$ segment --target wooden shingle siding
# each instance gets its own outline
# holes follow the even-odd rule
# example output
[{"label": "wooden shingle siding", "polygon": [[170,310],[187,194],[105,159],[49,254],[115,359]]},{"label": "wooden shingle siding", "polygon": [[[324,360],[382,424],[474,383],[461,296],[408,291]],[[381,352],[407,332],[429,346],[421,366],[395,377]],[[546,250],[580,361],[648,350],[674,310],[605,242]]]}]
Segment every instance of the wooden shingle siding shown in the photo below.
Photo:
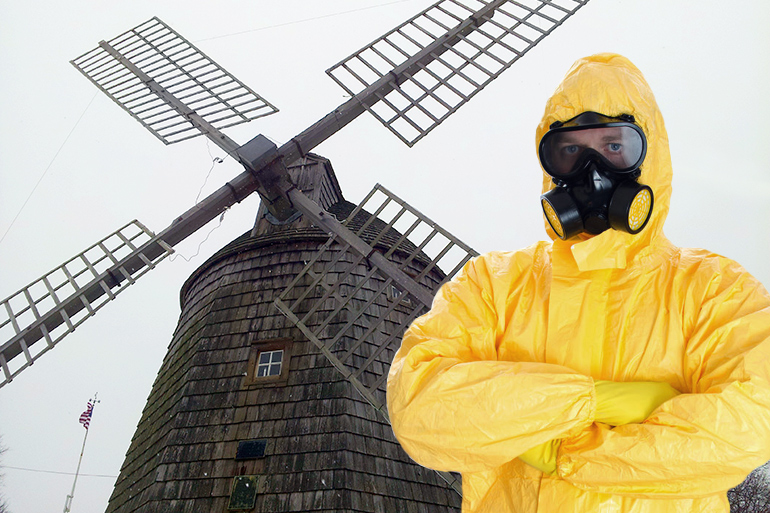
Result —
[{"label": "wooden shingle siding", "polygon": [[[266,225],[260,220],[257,227],[218,252],[191,275],[181,292],[182,314],[149,397],[109,503],[107,512],[226,512],[234,476],[259,475],[255,512],[408,512],[412,511],[459,512],[460,497],[433,472],[414,464],[398,445],[389,426],[311,343],[273,306],[273,301],[299,273],[326,240],[326,235],[302,222],[282,226]],[[247,377],[254,342],[289,338],[293,340],[286,381],[261,383]],[[297,181],[321,194],[323,201],[336,201],[324,207],[342,219],[354,206],[344,201],[328,161],[318,158],[305,160]],[[365,361],[378,347],[372,342],[355,340],[368,329],[369,310],[343,336],[334,353],[351,352],[353,365]],[[239,441],[266,440],[264,458],[235,460]],[[386,372],[393,354],[384,350],[360,379],[372,381]],[[357,265],[343,288],[351,291],[368,270],[365,264]],[[345,309],[328,326],[325,333],[331,338],[345,324],[348,314]],[[399,324],[405,310],[399,306],[380,330],[380,336]],[[330,300],[309,323],[325,318],[336,305]],[[374,291],[368,283],[355,301],[366,302]],[[377,297],[377,308],[386,309],[388,299]],[[351,265],[348,258],[340,260],[338,272]],[[442,276],[433,274],[425,279],[441,281]],[[315,290],[307,301],[322,297]],[[420,270],[418,262],[412,264],[416,275]],[[384,383],[378,392],[384,395]]]}]

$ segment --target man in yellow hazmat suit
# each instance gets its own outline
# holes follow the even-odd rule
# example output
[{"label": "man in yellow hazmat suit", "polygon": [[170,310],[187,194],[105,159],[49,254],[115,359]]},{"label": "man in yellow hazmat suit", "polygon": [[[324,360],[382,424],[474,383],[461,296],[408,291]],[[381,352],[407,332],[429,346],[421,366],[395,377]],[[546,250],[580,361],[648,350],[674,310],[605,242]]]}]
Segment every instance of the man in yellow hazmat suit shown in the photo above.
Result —
[{"label": "man in yellow hazmat suit", "polygon": [[[468,263],[459,275],[440,289],[430,312],[416,320],[407,331],[389,373],[388,406],[393,428],[402,446],[418,463],[436,469],[463,473],[463,512],[729,512],[726,492],[770,458],[770,294],[734,261],[701,249],[678,248],[666,239],[661,228],[669,208],[672,174],[666,129],[653,96],[640,71],[621,55],[602,54],[577,61],[548,103],[537,136],[544,173],[543,204],[551,243],[540,242],[521,251],[488,253]],[[612,153],[631,147],[631,156],[623,160]],[[588,211],[609,202],[609,213]],[[605,195],[593,202],[589,189]]]}]

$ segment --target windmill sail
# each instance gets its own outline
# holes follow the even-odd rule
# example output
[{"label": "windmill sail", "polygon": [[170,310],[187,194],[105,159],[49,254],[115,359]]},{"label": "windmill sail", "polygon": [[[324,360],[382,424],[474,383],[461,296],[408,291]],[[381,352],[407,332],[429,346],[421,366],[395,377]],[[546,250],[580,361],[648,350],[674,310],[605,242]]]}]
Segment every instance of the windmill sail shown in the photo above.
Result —
[{"label": "windmill sail", "polygon": [[363,102],[367,110],[410,147],[416,143],[468,101],[583,6],[589,0],[442,0],[435,4],[327,70],[327,74],[351,95],[359,94],[378,82],[387,81],[393,86],[388,93],[381,89],[376,93],[377,103]]},{"label": "windmill sail", "polygon": [[[77,255],[32,283],[0,302],[0,333],[6,341],[0,348],[1,388],[70,333],[123,290],[173,251],[168,245],[139,222],[134,220]],[[47,342],[44,347],[32,345],[43,339]]]},{"label": "windmill sail", "polygon": [[[431,300],[440,286],[454,275],[464,264],[478,253],[391,192],[378,184],[345,221],[345,226],[352,222],[357,223],[356,232],[350,232],[370,249],[366,254],[339,234],[334,234],[275,301],[276,306],[331,360],[334,365],[362,394],[366,400],[387,418],[384,395],[381,389],[387,374],[382,371],[392,360],[404,330],[413,319],[430,309]],[[354,337],[359,341],[338,357],[335,344],[355,331],[359,319],[365,314],[372,319],[365,332]],[[347,271],[339,272],[341,262],[347,262],[346,268],[351,269],[365,261],[371,269],[364,280],[349,281]],[[337,321],[344,310],[346,322],[330,341],[323,342],[328,324]],[[331,301],[336,305],[314,329],[307,328],[306,321],[322,310]],[[407,312],[407,316],[399,325],[391,325],[390,314],[396,309]],[[363,343],[374,344],[363,361],[356,352]],[[304,299],[321,288],[322,292],[312,304],[307,304]],[[361,290],[366,290],[367,300],[361,300]],[[303,293],[295,294],[299,286]]]},{"label": "windmill sail", "polygon": [[[354,231],[334,233],[273,303],[322,353],[339,372],[385,419],[389,420],[385,403],[385,383],[388,369],[407,326],[418,316],[428,311],[433,296],[441,285],[453,276],[464,264],[478,253],[391,192],[378,184],[345,220],[344,227],[355,226]],[[461,494],[461,485],[452,474],[439,472],[450,486]],[[364,277],[355,274],[363,264],[370,268]],[[323,227],[324,221],[319,219],[313,223]]]},{"label": "windmill sail", "polygon": [[229,73],[159,19],[155,17],[107,42],[101,41],[98,47],[71,61],[74,66],[114,101],[165,144],[179,142],[196,136],[247,122],[277,112],[275,107]]}]

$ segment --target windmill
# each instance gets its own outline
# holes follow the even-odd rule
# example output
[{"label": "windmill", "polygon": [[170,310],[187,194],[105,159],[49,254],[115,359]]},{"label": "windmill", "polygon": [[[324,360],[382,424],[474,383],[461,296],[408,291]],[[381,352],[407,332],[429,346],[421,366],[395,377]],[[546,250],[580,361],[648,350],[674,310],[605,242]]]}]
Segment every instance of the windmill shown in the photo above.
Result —
[{"label": "windmill", "polygon": [[[409,146],[417,142],[587,2],[583,1],[492,2],[442,1],[432,6],[329,70],[329,74],[354,97],[280,148],[261,135],[241,146],[222,134],[221,129],[275,110],[268,102],[229,75],[158,19],[153,19],[81,56],[72,63],[165,143],[178,142],[200,132],[244,165],[247,170],[179,217],[157,236],[138,222],[130,223],[2,302],[8,317],[0,327],[12,335],[0,349],[4,386],[121,291],[172,251],[172,247],[231,205],[256,191],[262,196],[265,217],[279,227],[302,221],[311,223],[330,236],[272,303],[326,358],[337,371],[383,416],[383,365],[406,324],[429,305],[436,288],[474,254],[471,249],[380,185],[357,208],[332,215],[329,210],[340,202],[305,196],[301,182],[306,167],[329,167],[310,151],[367,109]],[[250,474],[233,480],[233,494],[256,483]],[[333,185],[333,172],[320,177]],[[442,241],[433,253],[428,247],[437,240]],[[391,205],[398,205],[390,218],[385,217]],[[341,192],[332,189],[332,199],[341,199]],[[357,268],[369,269],[362,277],[355,274]],[[327,327],[340,325],[330,338]],[[259,438],[249,450],[260,451]],[[421,229],[427,230],[422,238],[415,240]],[[363,317],[370,318],[361,333]],[[266,351],[273,357],[281,349]],[[263,363],[256,353],[256,367]],[[367,291],[363,301],[358,291]]]}]

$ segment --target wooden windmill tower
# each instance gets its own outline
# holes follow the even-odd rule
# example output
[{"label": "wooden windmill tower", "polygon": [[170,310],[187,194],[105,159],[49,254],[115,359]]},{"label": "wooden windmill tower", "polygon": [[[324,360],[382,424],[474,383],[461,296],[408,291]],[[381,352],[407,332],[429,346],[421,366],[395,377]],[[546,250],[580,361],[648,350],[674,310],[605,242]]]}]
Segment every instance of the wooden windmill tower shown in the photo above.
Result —
[{"label": "wooden windmill tower", "polygon": [[72,64],[166,144],[203,134],[244,165],[245,171],[182,215],[156,236],[137,221],[129,224],[2,302],[7,316],[0,324],[7,341],[0,348],[3,386],[173,250],[173,246],[255,190],[263,199],[255,227],[214,255],[189,278],[182,291],[182,315],[123,466],[108,511],[331,511],[452,510],[459,505],[460,483],[450,474],[440,476],[410,463],[389,431],[383,397],[387,368],[406,326],[429,307],[435,290],[476,253],[380,185],[358,206],[345,201],[329,161],[310,151],[367,109],[409,146],[417,142],[585,4],[588,0],[442,0],[327,71],[353,98],[279,148],[261,135],[240,146],[220,130],[276,111],[273,106],[230,75],[158,19],[152,19],[74,60]]},{"label": "wooden windmill tower", "polygon": [[[354,381],[379,404],[384,400],[382,380],[399,333],[423,306],[410,300],[364,260],[345,251],[341,245],[302,219],[275,226],[263,216],[254,228],[215,254],[190,277],[181,292],[182,316],[135,435],[107,511],[181,511],[185,506],[198,511],[223,511],[228,508],[261,511],[406,511],[410,510],[456,511],[461,496],[435,473],[411,463],[396,443],[385,417],[369,405]],[[385,223],[344,200],[328,160],[309,154],[288,169],[299,188],[380,252],[405,265],[404,270],[432,288],[445,277],[418,248]],[[360,370],[357,381],[345,379],[341,372]]]}]

